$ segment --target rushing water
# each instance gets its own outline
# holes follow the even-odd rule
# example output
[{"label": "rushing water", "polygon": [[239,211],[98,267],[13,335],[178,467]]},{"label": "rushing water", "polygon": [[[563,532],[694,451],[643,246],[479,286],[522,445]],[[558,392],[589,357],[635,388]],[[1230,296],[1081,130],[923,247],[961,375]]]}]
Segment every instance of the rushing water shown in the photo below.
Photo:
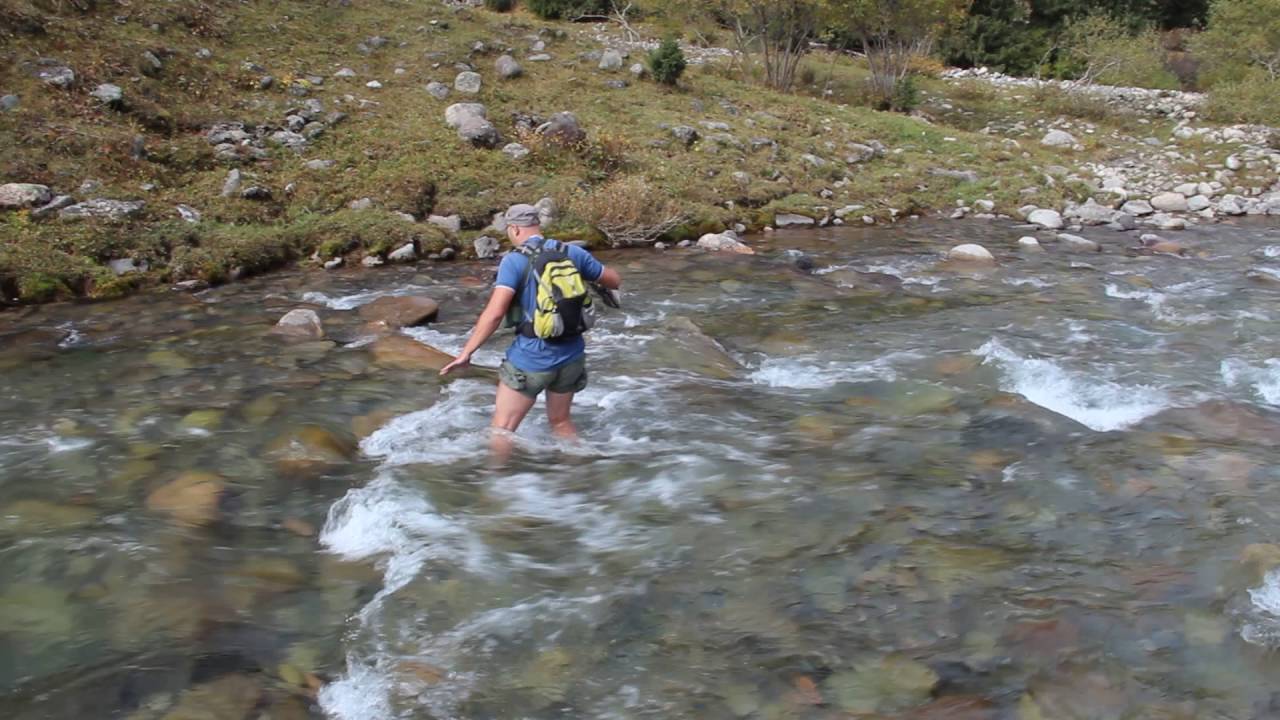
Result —
[{"label": "rushing water", "polygon": [[[447,351],[461,347],[493,268],[464,264],[344,274],[286,273],[189,297],[165,293],[111,304],[51,307],[0,316],[0,706],[8,717],[419,718],[1254,718],[1276,714],[1280,602],[1280,286],[1246,276],[1280,270],[1280,231],[1271,225],[1222,226],[1181,235],[1198,257],[1128,256],[1106,230],[1107,254],[1002,254],[994,270],[947,266],[940,251],[964,240],[1011,248],[1017,230],[975,223],[914,224],[892,229],[841,229],[760,239],[755,258],[679,251],[606,255],[626,276],[625,310],[611,312],[589,339],[592,384],[575,405],[583,442],[558,444],[535,409],[511,467],[490,469],[484,450],[493,383],[377,366],[354,308],[384,294],[425,294],[442,302],[441,322],[408,334]],[[177,524],[146,498],[187,470],[216,474],[225,485],[214,524]],[[287,343],[267,332],[285,310],[319,306],[329,339]],[[797,249],[813,260],[813,273],[794,268]],[[501,342],[478,359],[495,365]]]}]

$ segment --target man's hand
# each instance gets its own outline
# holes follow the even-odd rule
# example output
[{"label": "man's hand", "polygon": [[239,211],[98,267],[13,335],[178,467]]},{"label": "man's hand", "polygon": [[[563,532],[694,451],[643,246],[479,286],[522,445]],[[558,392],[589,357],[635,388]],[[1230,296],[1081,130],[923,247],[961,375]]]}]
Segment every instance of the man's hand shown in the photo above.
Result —
[{"label": "man's hand", "polygon": [[446,376],[456,369],[467,369],[470,365],[471,359],[471,355],[467,353],[463,353],[458,356],[451,362],[442,368],[439,373],[442,376]]}]

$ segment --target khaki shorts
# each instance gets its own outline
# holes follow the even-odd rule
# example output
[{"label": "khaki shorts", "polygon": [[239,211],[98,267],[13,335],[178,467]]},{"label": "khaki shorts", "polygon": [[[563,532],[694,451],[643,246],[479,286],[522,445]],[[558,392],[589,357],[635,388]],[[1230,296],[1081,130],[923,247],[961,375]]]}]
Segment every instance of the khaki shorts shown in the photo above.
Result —
[{"label": "khaki shorts", "polygon": [[508,360],[504,360],[499,369],[499,378],[503,384],[531,398],[535,398],[544,391],[559,394],[577,393],[585,389],[588,383],[585,354],[577,359],[555,369],[543,372],[533,372],[521,370],[515,366]]}]

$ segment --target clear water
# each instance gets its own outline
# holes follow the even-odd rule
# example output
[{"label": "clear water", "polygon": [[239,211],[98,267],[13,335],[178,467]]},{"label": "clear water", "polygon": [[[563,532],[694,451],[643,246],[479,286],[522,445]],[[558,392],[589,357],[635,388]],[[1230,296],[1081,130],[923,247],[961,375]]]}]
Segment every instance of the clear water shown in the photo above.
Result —
[{"label": "clear water", "polygon": [[[1280,286],[1245,276],[1275,266],[1280,227],[1222,226],[1180,235],[1201,257],[1138,257],[1120,251],[1128,237],[1104,231],[1105,255],[1001,253],[993,270],[946,266],[939,253],[960,241],[1012,248],[1019,231],[976,223],[914,224],[892,229],[837,229],[762,239],[755,258],[670,251],[605,255],[626,277],[625,311],[610,313],[590,340],[592,384],[575,405],[583,442],[558,444],[535,409],[510,468],[490,469],[484,451],[493,384],[375,366],[354,307],[384,294],[423,293],[442,302],[441,322],[408,334],[447,351],[459,348],[483,299],[491,267],[465,264],[345,274],[287,273],[190,297],[166,294],[101,305],[48,307],[0,316],[0,707],[11,717],[181,717],[182,704],[244,679],[252,697],[215,717],[446,718],[849,718],[1254,718],[1276,713],[1274,648],[1280,639],[1280,399]],[[178,525],[145,505],[150,492],[188,470],[214,472],[228,483],[219,521],[206,529]],[[310,425],[360,441],[350,460],[290,464],[280,439]],[[330,341],[288,344],[266,334],[281,313],[309,302],[321,309]],[[815,261],[813,274],[793,268],[797,251]],[[496,365],[500,341],[478,359]]]}]

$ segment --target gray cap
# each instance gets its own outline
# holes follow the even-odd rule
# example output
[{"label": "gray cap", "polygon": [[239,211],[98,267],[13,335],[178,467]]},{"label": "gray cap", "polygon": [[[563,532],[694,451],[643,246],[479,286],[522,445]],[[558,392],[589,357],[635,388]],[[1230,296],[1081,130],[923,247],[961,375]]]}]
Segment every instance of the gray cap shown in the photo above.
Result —
[{"label": "gray cap", "polygon": [[538,209],[531,205],[527,204],[515,204],[508,208],[503,216],[508,225],[519,227],[526,227],[539,226],[541,221]]}]

